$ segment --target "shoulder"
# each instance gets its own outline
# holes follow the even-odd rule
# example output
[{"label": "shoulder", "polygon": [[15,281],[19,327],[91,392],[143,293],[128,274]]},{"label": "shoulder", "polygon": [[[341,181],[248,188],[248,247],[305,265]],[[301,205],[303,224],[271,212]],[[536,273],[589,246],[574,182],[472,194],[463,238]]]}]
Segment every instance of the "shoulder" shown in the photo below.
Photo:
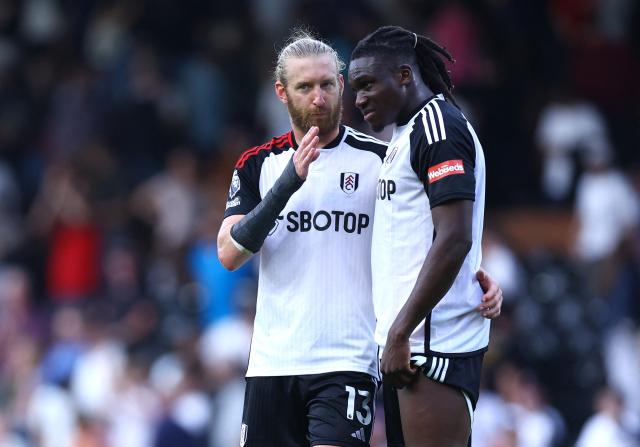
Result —
[{"label": "shoulder", "polygon": [[438,95],[426,104],[418,113],[414,119],[412,131],[412,138],[420,137],[425,138],[428,145],[444,141],[449,141],[462,138],[466,138],[470,136],[467,120],[459,109],[445,100],[442,95]]},{"label": "shoulder", "polygon": [[279,154],[293,147],[292,131],[286,133],[277,137],[274,137],[262,145],[251,147],[243,152],[238,159],[235,166],[236,169],[242,169],[249,165],[259,165],[263,162],[265,158],[272,154]]},{"label": "shoulder", "polygon": [[356,130],[345,125],[345,135],[344,142],[352,148],[373,153],[379,157],[381,162],[383,160],[387,149],[388,143]]}]

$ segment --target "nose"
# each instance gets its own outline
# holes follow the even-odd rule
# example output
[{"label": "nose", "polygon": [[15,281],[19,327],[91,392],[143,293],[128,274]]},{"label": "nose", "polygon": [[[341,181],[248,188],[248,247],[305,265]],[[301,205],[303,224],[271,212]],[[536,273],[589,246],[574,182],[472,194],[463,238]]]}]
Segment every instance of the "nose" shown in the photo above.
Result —
[{"label": "nose", "polygon": [[321,107],[325,105],[326,101],[324,94],[324,93],[321,88],[317,87],[314,91],[314,93],[313,104],[317,107]]},{"label": "nose", "polygon": [[355,104],[356,107],[361,110],[364,108],[367,102],[367,98],[362,92],[358,92],[356,95]]}]

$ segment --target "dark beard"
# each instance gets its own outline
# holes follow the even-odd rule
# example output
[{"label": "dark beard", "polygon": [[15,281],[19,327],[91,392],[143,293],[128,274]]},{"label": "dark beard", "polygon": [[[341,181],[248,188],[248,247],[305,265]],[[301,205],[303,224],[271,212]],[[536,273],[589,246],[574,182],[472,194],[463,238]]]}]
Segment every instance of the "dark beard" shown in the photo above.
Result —
[{"label": "dark beard", "polygon": [[342,105],[341,101],[326,117],[321,118],[312,116],[311,112],[306,112],[297,108],[293,105],[292,101],[288,101],[287,106],[293,125],[306,133],[312,126],[317,126],[319,129],[319,135],[321,136],[332,132],[339,126],[342,114]]}]

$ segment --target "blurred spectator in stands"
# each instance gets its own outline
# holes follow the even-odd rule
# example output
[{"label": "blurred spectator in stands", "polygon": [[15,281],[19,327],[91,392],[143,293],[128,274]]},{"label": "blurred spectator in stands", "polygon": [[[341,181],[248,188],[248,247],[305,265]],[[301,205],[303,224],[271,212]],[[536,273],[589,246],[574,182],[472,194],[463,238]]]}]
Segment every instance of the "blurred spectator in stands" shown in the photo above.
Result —
[{"label": "blurred spectator in stands", "polygon": [[93,16],[87,24],[87,30],[83,48],[85,56],[93,69],[100,71],[107,71],[113,69],[117,63],[132,46],[132,37],[129,32],[132,23],[136,15],[136,6],[128,2],[117,1],[102,4],[97,6]]},{"label": "blurred spectator in stands", "polygon": [[230,92],[230,87],[220,68],[217,64],[213,49],[205,47],[203,51],[192,56],[180,66],[179,87],[184,98],[186,109],[186,121],[188,136],[195,148],[202,152],[211,152],[220,145],[221,136],[226,127]]},{"label": "blurred spectator in stands", "polygon": [[59,163],[48,167],[39,192],[34,201],[29,218],[33,234],[42,237],[48,247],[47,272],[47,295],[56,302],[76,302],[85,300],[97,290],[99,283],[99,268],[102,235],[94,219],[92,205],[89,199],[89,181],[70,163]]},{"label": "blurred spectator in stands", "polygon": [[211,427],[211,447],[221,447],[236,445],[240,442],[240,427],[242,420],[242,409],[245,383],[244,376],[247,367],[255,313],[257,286],[256,281],[246,280],[238,286],[238,313],[216,322],[207,329],[202,336],[199,349],[202,362],[206,369],[208,382],[212,384],[216,392],[214,400],[214,416]]},{"label": "blurred spectator in stands", "polygon": [[93,90],[94,86],[89,69],[81,64],[67,68],[63,78],[59,81],[52,95],[46,127],[44,144],[51,152],[52,158],[57,159],[67,157],[82,149],[90,140],[95,128],[96,115],[95,97]]},{"label": "blurred spectator in stands", "polygon": [[629,319],[620,321],[605,334],[603,353],[608,382],[614,390],[619,390],[622,419],[626,425],[640,436],[640,382],[638,378],[640,374],[640,328]]},{"label": "blurred spectator in stands", "polygon": [[116,317],[120,318],[124,316],[129,309],[134,305],[136,301],[143,299],[141,280],[141,274],[139,264],[140,260],[134,249],[133,243],[125,239],[114,239],[105,250],[105,255],[102,261],[102,285],[100,291],[100,297],[103,302],[107,302],[114,310]]},{"label": "blurred spectator in stands", "polygon": [[594,400],[594,406],[596,413],[587,421],[583,427],[575,447],[600,447],[604,446],[627,447],[639,447],[640,443],[624,425],[622,418],[624,406],[622,396],[611,388],[606,388],[599,391]]},{"label": "blurred spectator in stands", "polygon": [[542,153],[542,188],[546,198],[555,203],[567,203],[571,196],[576,174],[575,158],[581,161],[586,156],[591,157],[610,158],[611,148],[604,119],[598,110],[592,105],[576,98],[569,93],[561,91],[541,112],[536,131],[536,142]]},{"label": "blurred spectator in stands", "polygon": [[131,209],[133,214],[152,226],[154,235],[153,249],[155,253],[162,255],[174,255],[187,244],[194,232],[199,202],[199,195],[197,189],[197,161],[193,154],[184,148],[179,148],[172,151],[167,158],[165,170],[155,175],[137,188],[132,194]]},{"label": "blurred spectator in stands", "polygon": [[84,349],[84,342],[82,338],[83,330],[82,316],[79,309],[72,307],[60,307],[55,309],[51,319],[51,331],[50,340],[48,348],[44,353],[41,364],[41,378],[44,382],[49,383],[57,384],[64,387],[68,387],[73,370]]},{"label": "blurred spectator in stands", "polygon": [[221,215],[219,211],[210,209],[205,211],[200,221],[198,235],[189,251],[187,261],[190,275],[202,289],[200,308],[201,321],[204,328],[238,312],[236,300],[238,297],[238,287],[249,277],[253,274],[253,266],[250,262],[234,272],[230,272],[222,266],[218,258],[216,239]]},{"label": "blurred spectator in stands", "polygon": [[508,406],[501,396],[495,392],[491,390],[483,388],[478,401],[474,416],[472,432],[472,443],[473,447],[517,447],[517,436],[516,432],[515,419]]},{"label": "blurred spectator in stands", "polygon": [[628,240],[640,221],[640,200],[633,189],[629,180],[623,173],[613,167],[608,152],[596,151],[587,154],[585,161],[586,171],[579,179],[576,191],[576,200],[575,211],[578,227],[575,249],[578,258],[586,263],[593,289],[599,296],[609,298],[612,286],[622,261],[620,248],[622,243]]},{"label": "blurred spectator in stands", "polygon": [[23,235],[21,207],[21,197],[17,182],[13,174],[8,165],[0,160],[0,260],[18,246],[22,239]]},{"label": "blurred spectator in stands", "polygon": [[0,447],[30,447],[23,438],[13,431],[11,430],[1,412],[0,413]]},{"label": "blurred spectator in stands", "polygon": [[29,42],[33,44],[45,44],[50,42],[61,36],[65,26],[63,15],[57,2],[50,0],[28,0],[24,2],[20,17],[20,32],[22,37]]},{"label": "blurred spectator in stands", "polygon": [[[251,15],[254,22],[260,24],[260,28],[261,38],[267,41],[273,41],[286,34],[295,14],[295,6],[296,2],[292,0],[250,0]],[[272,91],[270,96],[274,96]]]},{"label": "blurred spectator in stands", "polygon": [[505,305],[517,298],[518,295],[523,292],[524,285],[523,281],[524,277],[524,273],[515,255],[498,233],[487,228],[484,232],[482,247],[483,251],[482,260],[482,264],[483,268],[494,276],[500,284],[504,294]]},{"label": "blurred spectator in stands", "polygon": [[445,2],[430,19],[425,28],[427,30],[426,34],[437,42],[443,42],[447,50],[455,57],[456,61],[451,73],[452,80],[457,89],[472,89],[492,83],[495,78],[495,69],[493,62],[496,58],[488,57],[483,27],[478,19],[463,2],[456,1],[452,2]]},{"label": "blurred spectator in stands", "polygon": [[160,402],[158,397],[147,382],[147,372],[148,368],[145,359],[140,360],[136,357],[130,357],[127,365],[114,390],[113,399],[110,403],[107,418],[107,436],[109,446],[128,447],[145,447],[151,445],[154,435],[154,426],[160,414]]},{"label": "blurred spectator in stands", "polygon": [[29,410],[29,404],[32,393],[38,382],[38,373],[37,369],[39,357],[39,346],[37,340],[32,335],[25,333],[14,339],[10,350],[2,357],[0,379],[0,407],[6,418],[7,425],[27,435]]},{"label": "blurred spectator in stands", "polygon": [[[35,340],[44,333],[43,323],[39,318],[38,314],[32,306],[32,288],[31,279],[25,270],[16,266],[5,266],[0,269],[0,359],[7,359],[14,348],[16,342],[26,336]],[[0,361],[0,379],[7,363]]]},{"label": "blurred spectator in stands", "polygon": [[176,446],[189,447],[208,447],[207,436],[207,431],[210,425],[211,411],[210,401],[198,384],[199,378],[191,372],[185,375],[177,393],[173,398],[166,415],[160,422],[157,428],[152,447],[172,447]]},{"label": "blurred spectator in stands", "polygon": [[26,415],[26,426],[35,445],[42,447],[70,447],[76,430],[77,416],[74,404],[68,392],[54,383],[39,382],[34,387],[29,399]]},{"label": "blurred spectator in stands", "polygon": [[113,155],[113,149],[102,140],[94,139],[87,144],[74,158],[77,170],[81,172],[87,183],[87,193],[95,220],[104,234],[106,240],[122,234],[128,218],[126,206],[127,191],[123,169]]},{"label": "blurred spectator in stands", "polygon": [[262,131],[261,138],[266,140],[283,134],[291,129],[291,124],[288,112],[286,108],[282,107],[282,104],[274,93],[274,81],[270,78],[261,80],[260,88],[257,101],[255,121]]},{"label": "blurred spectator in stands", "polygon": [[[565,436],[565,426],[559,412],[545,402],[541,385],[529,374],[510,364],[505,364],[497,369],[495,378],[497,391],[506,404],[515,430],[518,447],[552,447],[560,444]],[[503,437],[508,440],[508,424]]]},{"label": "blurred spectator in stands", "polygon": [[[216,242],[219,223],[224,210],[230,181],[230,172],[223,172],[226,167],[233,164],[238,155],[237,151],[243,151],[237,144],[244,144],[247,137],[241,129],[237,129],[232,132],[238,136],[225,143],[225,148],[218,159],[224,162],[211,162],[204,169],[198,188],[201,200],[197,227],[187,251],[185,260],[187,272],[199,290],[198,297],[199,317],[203,329],[217,321],[238,312],[237,301],[239,294],[239,288],[245,279],[255,276],[255,268],[252,263],[248,263],[235,272],[230,272],[223,268],[218,259]],[[226,138],[232,137],[230,133]]]},{"label": "blurred spectator in stands", "polygon": [[184,142],[183,128],[175,123],[180,101],[175,99],[179,95],[176,86],[167,77],[163,70],[161,54],[150,43],[140,40],[135,42],[132,51],[126,52],[126,57],[116,71],[110,74],[115,79],[105,78],[105,89],[101,101],[105,111],[102,124],[108,138],[107,142],[116,152],[129,182],[136,184],[157,172],[169,151]]},{"label": "blurred spectator in stands", "polygon": [[[619,257],[619,263],[610,297],[608,325],[612,326],[618,323],[629,324],[640,327],[640,291],[640,218],[638,218],[633,226],[629,228],[627,234],[621,235],[621,243],[618,251]],[[629,171],[631,183],[636,197],[640,199],[640,165],[634,167]],[[638,410],[640,415],[640,407]]]},{"label": "blurred spectator in stands", "polygon": [[112,447],[108,445],[105,425],[101,419],[87,417],[80,415],[78,427],[73,439],[71,447]]},{"label": "blurred spectator in stands", "polygon": [[86,308],[83,320],[84,333],[83,337],[86,342],[85,349],[75,364],[70,383],[72,395],[79,412],[90,421],[94,419],[105,421],[110,412],[110,407],[115,399],[116,387],[124,375],[127,359],[122,342],[110,333],[110,320],[113,314],[111,310],[103,304],[92,304]]},{"label": "blurred spectator in stands", "polygon": [[129,356],[141,362],[146,362],[150,363],[166,349],[166,344],[162,338],[160,323],[161,321],[161,313],[157,303],[148,299],[142,299],[132,303],[119,321],[116,327],[121,340],[126,347]]}]

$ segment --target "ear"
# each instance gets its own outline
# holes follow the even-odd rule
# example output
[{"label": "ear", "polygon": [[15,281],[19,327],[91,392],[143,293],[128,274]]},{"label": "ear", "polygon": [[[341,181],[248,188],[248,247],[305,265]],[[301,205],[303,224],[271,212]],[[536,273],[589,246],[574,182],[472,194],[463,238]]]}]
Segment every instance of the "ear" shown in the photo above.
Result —
[{"label": "ear", "polygon": [[338,82],[340,89],[340,94],[341,96],[344,90],[344,78],[342,74],[340,72],[338,75]]},{"label": "ear", "polygon": [[288,100],[286,92],[286,87],[280,81],[276,81],[274,86],[275,92],[279,99],[282,103],[287,104]]},{"label": "ear", "polygon": [[402,65],[399,67],[398,74],[399,82],[401,86],[405,86],[410,85],[413,81],[413,68],[409,65]]}]

